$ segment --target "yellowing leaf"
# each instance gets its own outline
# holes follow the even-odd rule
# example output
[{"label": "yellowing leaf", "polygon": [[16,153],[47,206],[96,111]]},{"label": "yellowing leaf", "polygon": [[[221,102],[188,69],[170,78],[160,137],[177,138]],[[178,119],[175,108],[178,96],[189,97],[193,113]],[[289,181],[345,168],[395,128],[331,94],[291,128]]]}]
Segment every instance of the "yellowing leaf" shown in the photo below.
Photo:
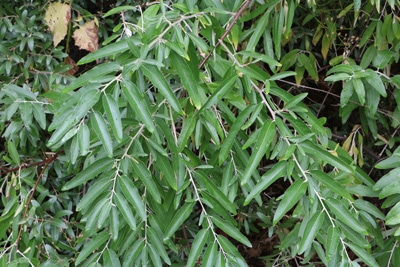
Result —
[{"label": "yellowing leaf", "polygon": [[78,29],[74,31],[73,37],[75,41],[75,45],[82,49],[92,52],[96,51],[98,48],[98,28],[94,20],[87,22]]},{"label": "yellowing leaf", "polygon": [[53,37],[53,43],[56,47],[64,38],[67,33],[68,27],[71,17],[71,8],[69,4],[60,3],[56,1],[55,3],[51,3],[46,11],[45,17],[46,23],[52,33]]}]

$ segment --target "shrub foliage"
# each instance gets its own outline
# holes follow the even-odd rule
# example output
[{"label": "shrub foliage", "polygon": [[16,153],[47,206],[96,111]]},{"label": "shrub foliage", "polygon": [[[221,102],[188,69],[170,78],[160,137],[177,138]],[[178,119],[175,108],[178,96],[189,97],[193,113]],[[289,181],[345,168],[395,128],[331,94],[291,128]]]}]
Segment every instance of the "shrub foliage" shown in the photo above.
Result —
[{"label": "shrub foliage", "polygon": [[[0,10],[0,99],[1,167],[0,266],[132,266],[136,265],[215,266],[246,266],[254,261],[262,261],[268,266],[292,266],[299,264],[334,266],[400,266],[400,251],[398,247],[400,186],[398,180],[399,167],[400,87],[399,62],[400,52],[400,22],[398,1],[304,1],[286,0],[258,1],[180,0],[129,4],[119,0],[95,13],[82,0],[70,3],[71,17],[54,47],[53,38],[58,29],[48,32],[45,17],[49,2],[43,9],[40,1],[12,4],[2,3]],[[72,32],[83,28],[89,20],[100,39],[99,49],[79,59],[77,65],[68,59],[72,54]],[[97,40],[93,33],[88,37],[93,43]]]}]

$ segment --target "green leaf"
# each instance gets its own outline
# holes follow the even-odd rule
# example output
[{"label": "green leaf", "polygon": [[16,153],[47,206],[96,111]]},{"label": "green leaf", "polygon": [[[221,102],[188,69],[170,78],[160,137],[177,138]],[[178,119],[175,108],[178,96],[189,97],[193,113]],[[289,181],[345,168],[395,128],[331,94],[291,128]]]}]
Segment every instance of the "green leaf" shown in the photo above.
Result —
[{"label": "green leaf", "polygon": [[303,196],[304,196],[307,189],[307,183],[300,179],[294,182],[285,192],[281,201],[278,206],[274,215],[273,221],[273,225],[276,225],[277,223],[294,205],[298,203],[299,199]]},{"label": "green leaf", "polygon": [[367,230],[361,224],[358,220],[348,209],[342,202],[333,198],[326,198],[326,203],[331,210],[335,215],[337,219],[341,221],[352,229],[357,232],[365,235],[368,234]]},{"label": "green leaf", "polygon": [[386,216],[386,224],[389,225],[396,225],[400,223],[400,202],[398,203],[396,203],[390,210]]},{"label": "green leaf", "polygon": [[33,109],[33,114],[35,119],[38,123],[40,127],[44,130],[46,129],[46,115],[42,105],[41,105],[37,103],[33,103],[32,105]]},{"label": "green leaf", "polygon": [[174,110],[180,114],[183,115],[184,113],[181,107],[179,102],[173,92],[167,81],[164,77],[160,70],[156,66],[148,64],[144,64],[140,66],[140,68],[143,72],[150,80],[155,87],[159,89],[160,93],[164,96]]},{"label": "green leaf", "polygon": [[96,78],[100,78],[106,75],[107,74],[120,70],[121,66],[118,64],[114,62],[108,62],[96,66],[91,69],[87,71],[76,79],[61,91],[65,93],[70,92],[90,82],[90,81],[94,81]]},{"label": "green leaf", "polygon": [[292,71],[282,71],[282,72],[272,75],[269,79],[269,81],[281,80],[287,77],[291,76],[295,76],[296,74],[296,72]]},{"label": "green leaf", "polygon": [[168,225],[165,231],[164,241],[168,240],[182,225],[190,215],[196,202],[186,202],[175,214]]},{"label": "green leaf", "polygon": [[215,263],[217,255],[217,248],[218,246],[216,242],[214,242],[208,246],[204,253],[202,260],[202,266],[206,266],[204,267],[211,266],[216,266]]},{"label": "green leaf", "polygon": [[355,207],[366,212],[370,214],[376,218],[383,220],[385,219],[385,216],[380,209],[379,210],[376,206],[369,202],[365,200],[361,199],[356,199],[353,204],[354,204]]},{"label": "green leaf", "polygon": [[90,140],[90,131],[87,125],[85,124],[81,124],[83,125],[80,125],[77,135],[79,147],[80,152],[82,156],[84,156],[89,152]]},{"label": "green leaf", "polygon": [[[169,258],[166,250],[164,246],[162,238],[159,237],[156,232],[155,229],[150,227],[147,231],[147,234],[149,238],[151,243],[154,247],[154,248],[158,255],[160,255],[166,264],[171,265],[171,262]],[[160,266],[162,265],[158,265],[156,266]]]},{"label": "green leaf", "polygon": [[161,197],[156,182],[151,174],[142,161],[132,159],[132,165],[131,165],[135,173],[135,176],[139,178],[143,183],[148,191],[152,196],[157,203],[161,204]]},{"label": "green leaf", "polygon": [[269,120],[265,121],[259,133],[259,137],[249,160],[249,164],[247,165],[245,170],[243,173],[241,180],[241,186],[247,184],[254,171],[255,171],[261,160],[265,155],[270,145],[272,140],[276,133],[275,122]]},{"label": "green leaf", "polygon": [[88,190],[80,201],[76,208],[77,211],[80,211],[89,207],[106,189],[110,186],[112,179],[109,178],[111,177],[105,176],[104,177],[95,182],[94,184],[90,186]]},{"label": "green leaf", "polygon": [[345,73],[336,73],[338,74],[331,75],[327,77],[326,77],[324,81],[331,82],[344,81],[350,78],[351,76],[349,74]]},{"label": "green leaf", "polygon": [[14,164],[15,163],[16,165],[20,165],[20,156],[15,146],[14,142],[10,141],[7,142],[7,147],[8,153]]},{"label": "green leaf", "polygon": [[137,11],[138,9],[138,7],[136,6],[119,6],[114,8],[113,8],[107,12],[103,15],[103,18],[107,17],[111,15],[118,14],[124,11],[132,10],[133,11]]},{"label": "green leaf", "polygon": [[262,176],[259,182],[255,185],[247,196],[244,202],[244,205],[248,205],[252,199],[258,195],[286,173],[287,162],[285,161],[281,161],[277,163],[271,168],[271,169]]},{"label": "green leaf", "polygon": [[236,82],[237,78],[237,74],[233,74],[229,71],[228,70],[218,87],[213,94],[201,108],[200,111],[207,109],[216,104],[218,100],[221,100],[224,96],[224,95],[230,91]]},{"label": "green leaf", "polygon": [[76,259],[75,264],[78,265],[88,258],[88,256],[95,251],[107,241],[109,237],[109,235],[107,231],[103,231],[99,233],[98,233],[88,242],[84,244],[83,248]]},{"label": "green leaf", "polygon": [[379,267],[380,265],[378,264],[373,256],[370,255],[372,254],[368,252],[364,249],[357,245],[352,243],[348,243],[347,245],[356,255],[362,259],[364,263],[371,267]]},{"label": "green leaf", "polygon": [[213,182],[211,178],[210,180],[205,174],[200,171],[195,171],[194,176],[204,184],[206,189],[206,192],[213,197],[222,204],[222,206],[228,210],[233,214],[235,215],[237,214],[236,207],[223,193]]},{"label": "green leaf", "polygon": [[237,227],[234,226],[229,223],[230,222],[225,221],[219,217],[217,216],[215,216],[211,217],[211,219],[216,225],[219,228],[223,231],[228,235],[251,249],[252,245],[251,243],[247,238],[247,237],[242,234]]},{"label": "green leaf", "polygon": [[131,210],[131,207],[129,206],[127,201],[123,198],[121,194],[113,194],[114,198],[113,198],[118,209],[123,216],[126,222],[130,227],[133,231],[135,231],[137,226],[136,224],[136,220]]},{"label": "green leaf", "polygon": [[119,260],[118,256],[114,250],[112,249],[107,249],[104,253],[103,255],[104,259],[104,265],[106,266],[121,267],[121,264]]},{"label": "green leaf", "polygon": [[284,107],[287,109],[290,109],[296,107],[298,103],[300,103],[303,99],[307,97],[308,93],[302,93],[293,97],[287,102],[286,102]]},{"label": "green leaf", "polygon": [[107,116],[108,121],[110,124],[112,130],[118,142],[122,141],[123,132],[122,127],[121,116],[117,102],[115,101],[113,97],[108,94],[105,94],[102,98],[103,107]]},{"label": "green leaf", "polygon": [[148,130],[152,133],[154,132],[155,128],[155,126],[151,115],[150,110],[143,97],[139,90],[135,84],[129,80],[125,79],[124,78],[121,84],[121,85],[123,93],[127,100],[129,104],[132,108],[136,114],[142,121]]},{"label": "green leaf", "polygon": [[99,174],[108,169],[112,166],[114,162],[113,159],[107,158],[101,158],[91,164],[77,175],[71,180],[65,184],[62,188],[63,192],[73,188],[81,185],[92,179],[98,175]]},{"label": "green leaf", "polygon": [[365,90],[364,85],[361,79],[354,78],[352,79],[353,85],[353,87],[357,95],[361,105],[364,105],[365,103]]},{"label": "green leaf", "polygon": [[198,83],[199,77],[199,73],[197,69],[196,70],[192,68],[185,59],[178,55],[174,52],[170,53],[170,58],[175,70],[178,72],[178,75],[184,87],[188,93],[194,105],[197,109],[201,108],[202,101],[199,92],[200,88]]},{"label": "green leaf", "polygon": [[187,143],[196,125],[197,113],[190,113],[186,118],[183,123],[183,126],[178,138],[178,151],[181,152],[182,152],[184,148],[188,145]]},{"label": "green leaf", "polygon": [[95,133],[103,145],[103,146],[107,153],[108,157],[112,158],[113,154],[113,146],[110,134],[109,133],[107,126],[104,120],[103,116],[96,111],[93,111],[93,112],[90,118],[91,125]]},{"label": "green leaf", "polygon": [[186,266],[195,266],[196,262],[197,259],[204,248],[205,243],[207,242],[208,234],[208,229],[201,229],[196,235],[196,236],[192,244],[189,254],[186,264]]},{"label": "green leaf", "polygon": [[312,246],[314,238],[315,238],[323,224],[325,216],[325,215],[322,211],[316,213],[312,216],[310,220],[306,221],[303,221],[307,224],[306,225],[304,232],[300,234],[302,238],[299,244],[299,249],[297,253],[302,254]]},{"label": "green leaf", "polygon": [[125,175],[121,175],[117,180],[119,186],[126,199],[135,207],[135,210],[141,219],[145,222],[147,218],[144,204],[144,200],[141,198],[137,189],[134,185],[131,179],[130,179]]},{"label": "green leaf", "polygon": [[385,86],[382,81],[378,74],[374,71],[370,69],[367,69],[366,72],[368,74],[365,78],[364,76],[364,81],[365,81],[370,85],[371,89],[373,89],[377,91],[381,96],[386,97],[387,97],[387,94]]},{"label": "green leaf", "polygon": [[[103,47],[91,53],[90,53],[79,60],[77,64],[80,65],[86,64],[101,58],[105,58],[114,55],[127,51],[129,48],[127,41],[127,39],[123,39],[123,40],[117,42]],[[128,39],[133,39],[136,45],[140,44],[140,42],[138,38],[132,37]],[[109,62],[105,63],[108,64]]]},{"label": "green leaf", "polygon": [[351,173],[353,172],[353,169],[346,162],[339,158],[335,156],[331,153],[321,148],[317,145],[310,141],[306,141],[298,144],[301,146],[307,154],[312,155],[312,157],[316,157],[328,163],[333,166],[338,168],[344,171]]},{"label": "green leaf", "polygon": [[314,179],[315,179],[319,182],[320,182],[329,189],[336,193],[337,194],[351,201],[353,201],[353,199],[351,195],[346,191],[344,187],[330,176],[324,172],[317,170],[311,170],[310,173]]},{"label": "green leaf", "polygon": [[161,263],[160,255],[156,252],[158,251],[154,248],[153,244],[148,243],[147,246],[149,249],[150,247],[149,255],[152,261],[153,266],[162,266],[162,261]]},{"label": "green leaf", "polygon": [[327,261],[329,261],[334,257],[335,257],[339,247],[340,241],[340,232],[338,227],[337,226],[329,225],[328,232],[327,230],[326,245],[326,253]]},{"label": "green leaf", "polygon": [[177,180],[176,176],[175,171],[174,171],[170,161],[168,158],[162,155],[158,155],[157,159],[156,164],[155,166],[160,170],[160,174],[162,174],[169,186],[176,191],[177,189]]}]

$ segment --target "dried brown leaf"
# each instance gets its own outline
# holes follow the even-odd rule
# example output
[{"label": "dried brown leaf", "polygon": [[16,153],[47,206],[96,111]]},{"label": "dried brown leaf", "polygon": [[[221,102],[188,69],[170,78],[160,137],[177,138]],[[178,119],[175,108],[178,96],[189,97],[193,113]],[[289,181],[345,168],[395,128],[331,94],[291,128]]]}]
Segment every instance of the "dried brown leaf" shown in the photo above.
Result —
[{"label": "dried brown leaf", "polygon": [[71,19],[71,9],[70,5],[62,3],[56,2],[54,3],[50,3],[46,11],[45,17],[46,23],[50,30],[53,36],[53,43],[56,47],[64,38],[67,33],[69,23]]},{"label": "dried brown leaf", "polygon": [[94,20],[87,22],[78,29],[74,31],[73,37],[75,41],[75,45],[82,49],[92,52],[96,51],[98,48],[98,28]]}]

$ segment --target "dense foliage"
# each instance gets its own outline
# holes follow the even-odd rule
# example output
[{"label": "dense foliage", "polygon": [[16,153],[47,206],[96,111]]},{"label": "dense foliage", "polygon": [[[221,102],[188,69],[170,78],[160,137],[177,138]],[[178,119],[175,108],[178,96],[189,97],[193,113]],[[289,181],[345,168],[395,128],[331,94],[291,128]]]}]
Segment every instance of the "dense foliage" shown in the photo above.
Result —
[{"label": "dense foliage", "polygon": [[[308,1],[292,0],[222,1],[218,0],[140,1],[133,5],[125,1],[102,1],[95,5],[90,1],[67,2],[71,9],[64,34],[56,27],[49,32],[45,15],[51,3],[43,1],[18,1],[0,4],[0,174],[1,179],[0,230],[0,266],[164,266],[306,266],[399,266],[400,185],[399,178],[400,77],[399,73],[400,39],[399,2],[374,0]],[[86,30],[93,45],[82,58],[84,43],[80,37]]]}]

